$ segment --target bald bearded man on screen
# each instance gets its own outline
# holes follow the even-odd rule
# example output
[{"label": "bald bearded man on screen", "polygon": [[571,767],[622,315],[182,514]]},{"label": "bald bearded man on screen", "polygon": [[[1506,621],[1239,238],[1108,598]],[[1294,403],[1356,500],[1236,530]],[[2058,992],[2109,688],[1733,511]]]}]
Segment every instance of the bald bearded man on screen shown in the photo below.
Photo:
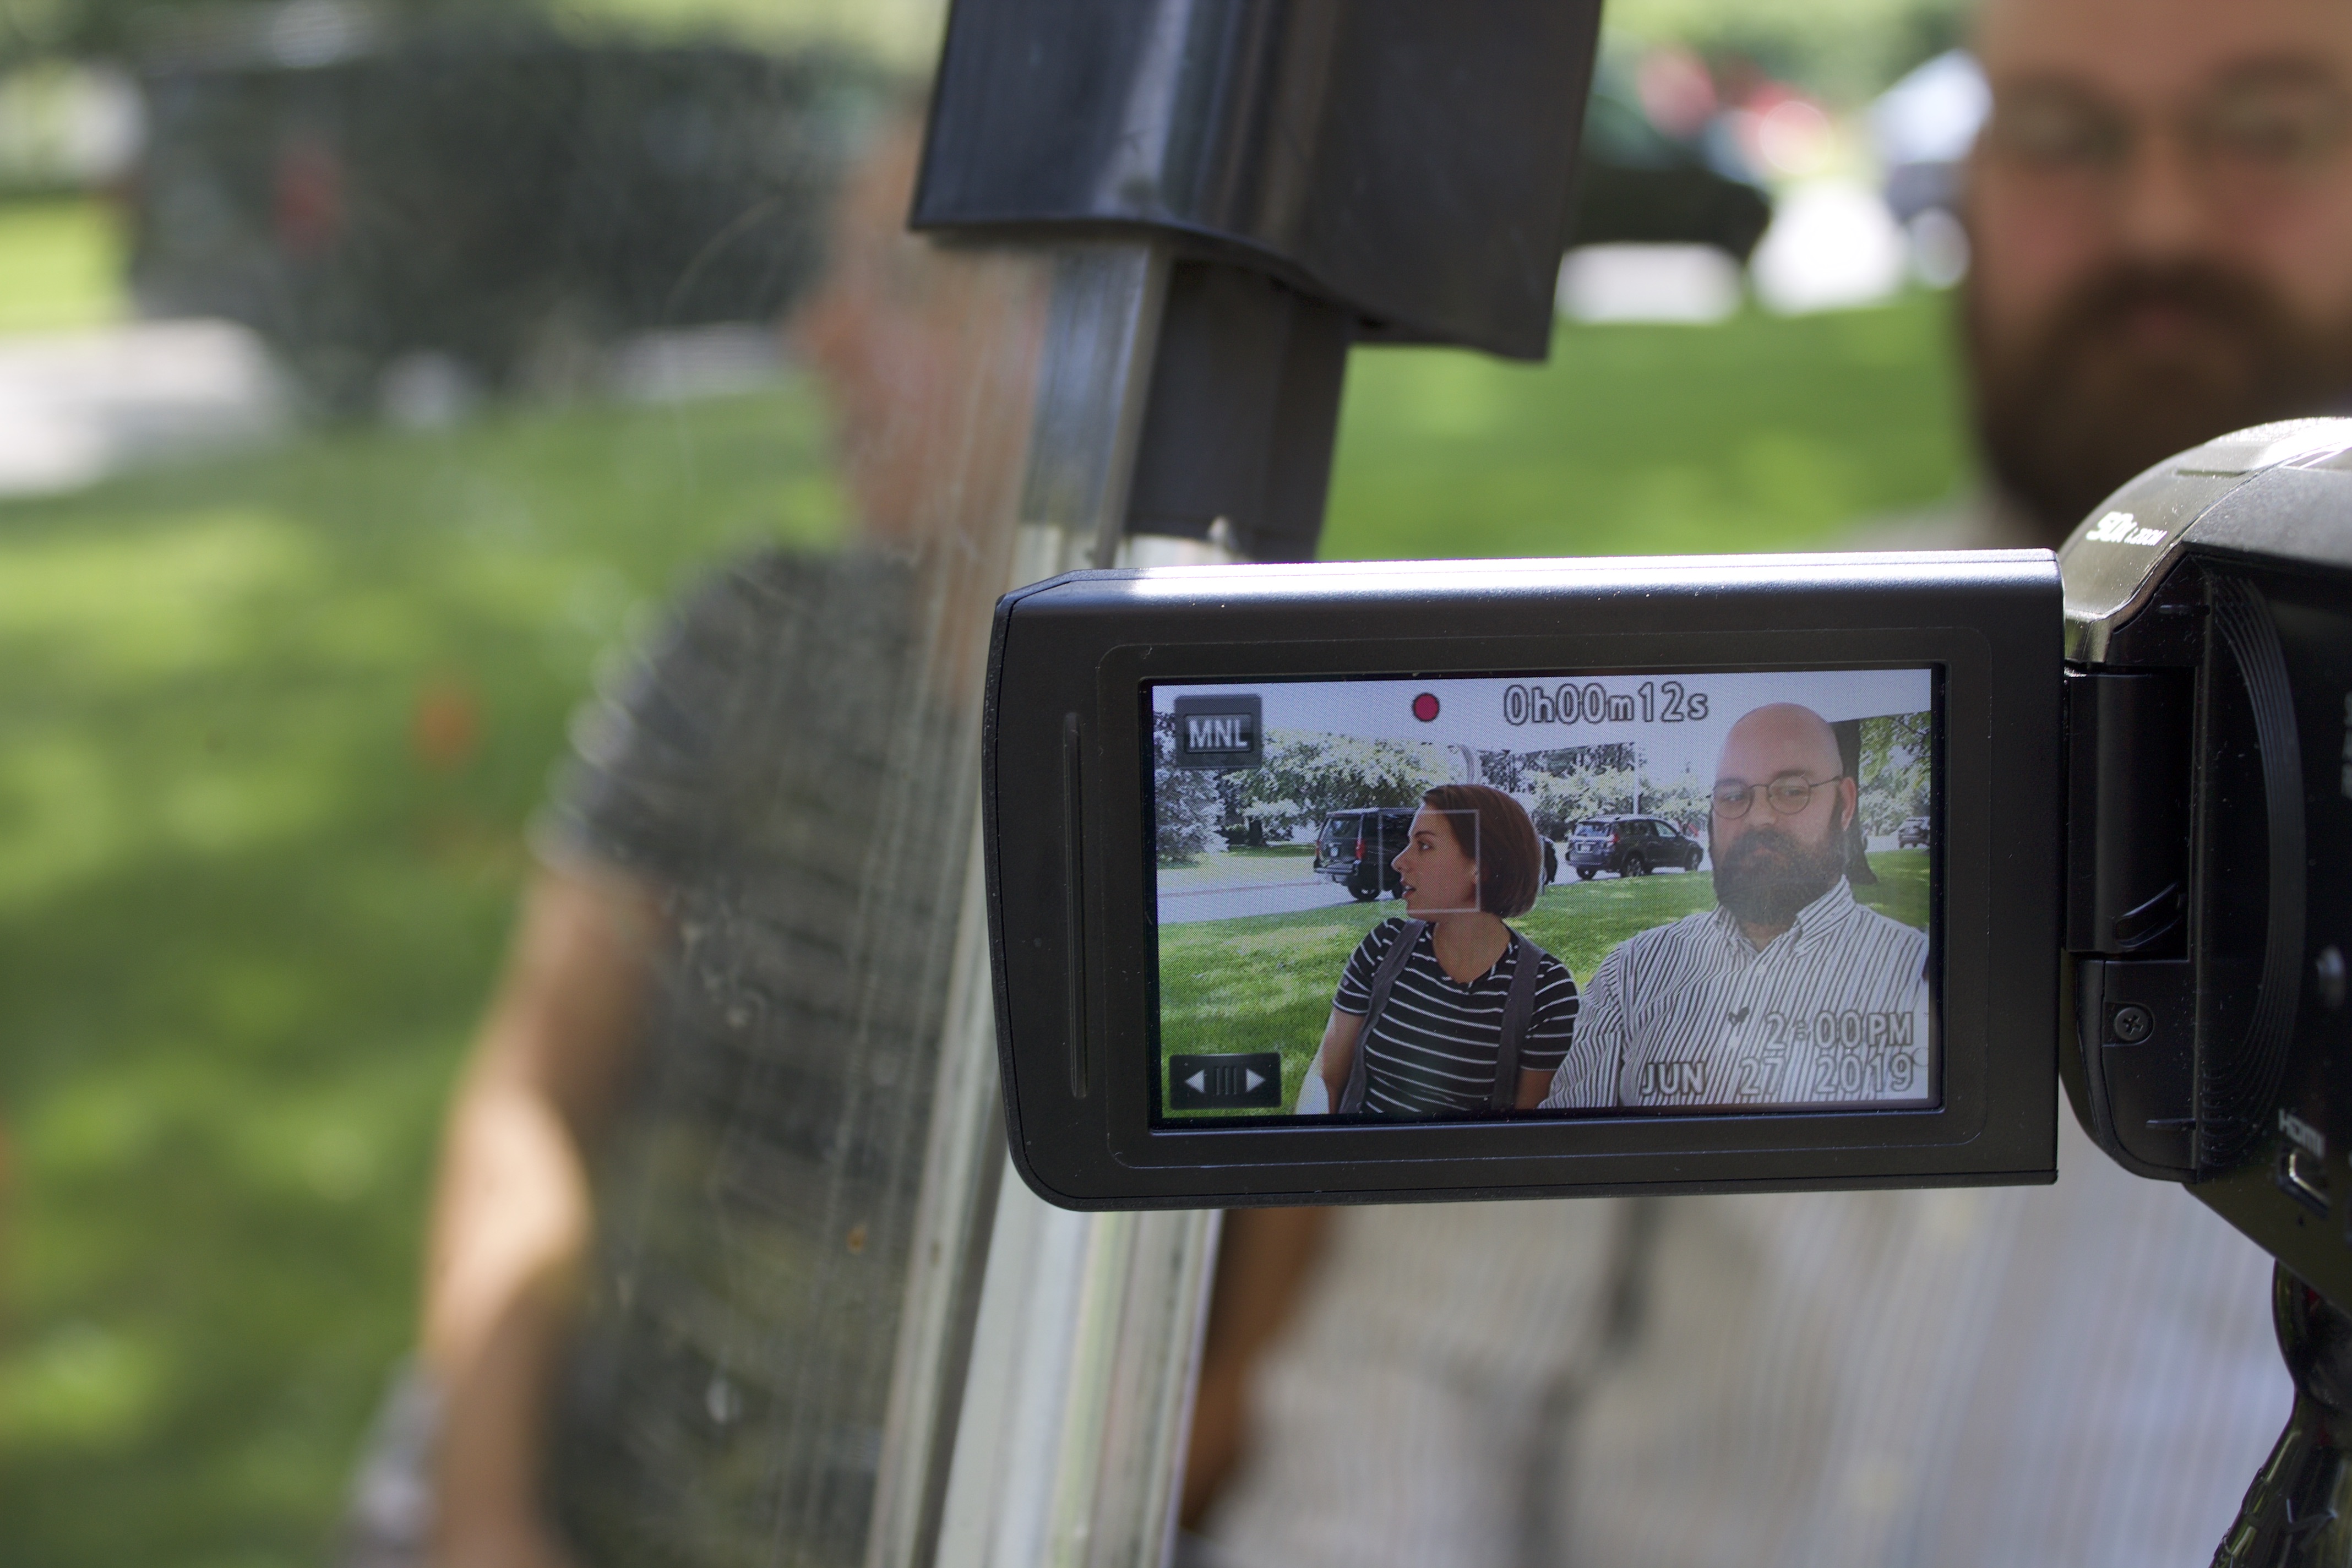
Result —
[{"label": "bald bearded man on screen", "polygon": [[1587,989],[1575,1038],[1542,1104],[1548,1109],[1927,1101],[1929,1037],[1927,933],[1856,903],[1846,878],[1848,833],[1859,804],[1831,726],[1810,708],[1774,702],[1743,715],[1726,737],[1712,793],[1710,839],[1717,907],[1633,935],[1601,962]]}]

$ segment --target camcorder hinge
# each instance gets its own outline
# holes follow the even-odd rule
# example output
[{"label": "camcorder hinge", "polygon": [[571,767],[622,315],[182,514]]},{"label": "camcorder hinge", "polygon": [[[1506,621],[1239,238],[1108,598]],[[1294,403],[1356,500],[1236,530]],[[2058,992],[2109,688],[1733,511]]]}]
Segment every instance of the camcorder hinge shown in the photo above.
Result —
[{"label": "camcorder hinge", "polygon": [[2066,950],[2074,961],[2074,1013],[2088,1121],[2096,1139],[2118,1162],[2145,1177],[2193,1181],[2231,1169],[2266,1131],[2265,1114],[2279,1088],[2300,988],[2304,859],[2299,748],[2278,637],[2259,588],[2235,573],[2183,559],[2106,644],[2107,664],[2069,664],[2066,684],[2068,826],[2064,901]]},{"label": "camcorder hinge", "polygon": [[[2065,926],[2076,1035],[2062,1073],[2083,1120],[2106,1152],[2136,1173],[2176,1180],[2276,1258],[2274,1318],[2298,1394],[2289,1423],[2214,1561],[2231,1567],[2352,1559],[2339,1509],[2352,1468],[2352,1205],[2347,1173],[2346,879],[2352,818],[2352,420],[2315,418],[2237,432],[2155,466],[2105,501],[2060,553],[2066,596],[2068,821]],[[2169,927],[2159,899],[2179,866],[2181,909]]]},{"label": "camcorder hinge", "polygon": [[2200,1009],[2210,1021],[2210,1043],[2200,1052],[2200,1169],[2224,1170],[2244,1159],[2274,1127],[2300,1014],[2306,910],[2306,805],[2296,712],[2280,633],[2264,594],[2253,578],[2222,565],[2204,572],[2211,632],[2207,642],[2200,731],[2200,856],[2210,887],[2201,901],[2208,912],[2198,943],[2205,983]]},{"label": "camcorder hinge", "polygon": [[2210,1181],[2233,1173],[2266,1138],[2291,1050],[2304,957],[2305,841],[2300,745],[2278,630],[2255,573],[2235,566],[2307,556],[2308,513],[2335,515],[2342,501],[2301,469],[2336,463],[2352,428],[2341,421],[2303,421],[2234,434],[2158,464],[2110,497],[2060,552],[2066,594],[2068,826],[2064,918],[2077,1056],[2063,1075],[2094,1136],[2125,1167],[2157,1179]]},{"label": "camcorder hinge", "polygon": [[2193,675],[2187,669],[2113,670],[2072,668],[2066,676],[2068,835],[2063,890],[2066,950],[2075,955],[2075,1014],[2093,1132],[2111,1154],[2141,1175],[2181,1181],[2194,1173],[2196,1120],[2196,990],[2188,947]]}]

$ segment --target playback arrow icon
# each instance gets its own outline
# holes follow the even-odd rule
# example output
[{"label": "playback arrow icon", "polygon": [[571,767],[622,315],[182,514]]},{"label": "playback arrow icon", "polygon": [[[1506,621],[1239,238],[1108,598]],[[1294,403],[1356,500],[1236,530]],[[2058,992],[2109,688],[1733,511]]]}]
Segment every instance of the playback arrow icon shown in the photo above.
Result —
[{"label": "playback arrow icon", "polygon": [[1174,1054],[1168,1058],[1168,1084],[1173,1110],[1279,1110],[1282,1077],[1281,1057],[1276,1052]]}]

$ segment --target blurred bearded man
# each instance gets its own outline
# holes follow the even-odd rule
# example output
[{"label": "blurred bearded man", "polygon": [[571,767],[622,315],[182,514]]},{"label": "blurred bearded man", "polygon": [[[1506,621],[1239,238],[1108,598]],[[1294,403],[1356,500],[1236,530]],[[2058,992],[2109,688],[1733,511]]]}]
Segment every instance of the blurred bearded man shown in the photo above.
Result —
[{"label": "blurred bearded man", "polygon": [[2222,5],[2095,0],[2047,5],[2004,0],[1984,8],[1978,40],[1994,105],[1970,163],[1966,208],[1975,257],[1962,299],[1977,427],[1991,478],[2039,540],[2055,545],[2112,489],[2162,458],[2233,429],[2281,418],[2342,412],[2352,404],[2352,75],[2346,8],[2320,0]]},{"label": "blurred bearded man", "polygon": [[[2107,1161],[2061,1108],[2055,1186],[1287,1211],[1246,1211],[1227,1223],[1186,1500],[1231,1568],[1638,1563],[1676,1568],[1883,1568],[1889,1563],[2108,1568],[2208,1561],[2294,1399],[2268,1326],[2268,1258],[2200,1204]],[[2352,68],[2352,0],[1983,0],[1975,37],[1995,108],[1969,167],[1965,210],[1973,252],[1962,320],[1993,504],[1966,519],[1877,533],[1890,546],[2056,545],[2109,490],[2181,447],[2264,419],[2343,410],[2352,381],[2352,164],[2345,145]],[[1721,845],[1717,886],[1767,915],[1786,900]]]}]

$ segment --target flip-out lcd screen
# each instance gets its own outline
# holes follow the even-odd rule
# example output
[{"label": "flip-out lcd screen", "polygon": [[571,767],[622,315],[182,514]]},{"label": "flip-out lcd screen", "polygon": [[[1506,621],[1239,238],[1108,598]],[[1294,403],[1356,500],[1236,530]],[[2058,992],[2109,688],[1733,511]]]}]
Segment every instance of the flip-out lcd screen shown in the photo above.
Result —
[{"label": "flip-out lcd screen", "polygon": [[1929,668],[1151,683],[1148,854],[1157,921],[1157,1122],[1308,1116],[1401,1121],[1932,1107],[1938,1103],[1937,671]]}]

